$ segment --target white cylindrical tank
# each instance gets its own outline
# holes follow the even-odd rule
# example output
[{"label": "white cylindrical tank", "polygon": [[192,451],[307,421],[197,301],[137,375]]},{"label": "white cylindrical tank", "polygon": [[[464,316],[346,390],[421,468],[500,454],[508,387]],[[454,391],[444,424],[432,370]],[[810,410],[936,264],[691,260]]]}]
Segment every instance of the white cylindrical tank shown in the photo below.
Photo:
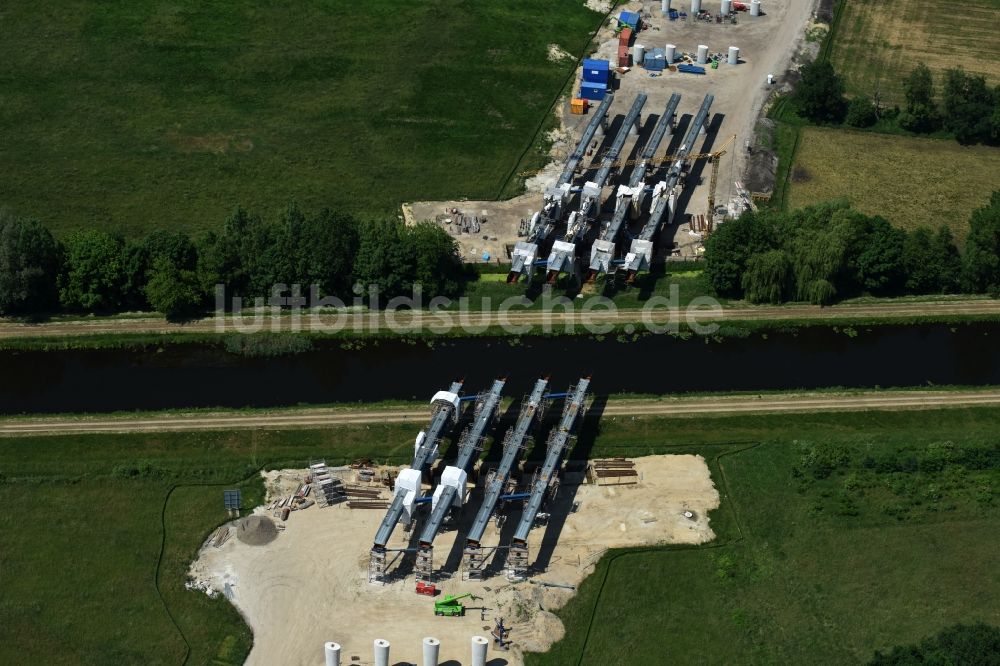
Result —
[{"label": "white cylindrical tank", "polygon": [[721,0],[721,9],[720,13],[725,16],[731,13],[731,0]]},{"label": "white cylindrical tank", "polygon": [[422,642],[423,650],[423,666],[438,666],[440,642],[438,639],[431,637],[425,637]]},{"label": "white cylindrical tank", "polygon": [[645,51],[645,46],[637,43],[633,48],[633,65],[641,67],[643,66]]},{"label": "white cylindrical tank", "polygon": [[676,46],[673,44],[666,44],[665,51],[665,61],[668,66],[674,63],[676,59]]},{"label": "white cylindrical tank", "polygon": [[325,666],[340,666],[340,662],[341,646],[334,642],[327,642],[325,645]]},{"label": "white cylindrical tank", "polygon": [[697,64],[706,64],[708,59],[708,45],[698,45],[697,52],[697,59],[696,57]]},{"label": "white cylindrical tank", "polygon": [[691,14],[696,15],[701,11],[701,0],[691,0]]},{"label": "white cylindrical tank", "polygon": [[769,86],[774,84],[774,75],[769,73],[767,76],[767,83]]},{"label": "white cylindrical tank", "polygon": [[730,46],[728,50],[728,55],[727,64],[734,65],[738,64],[739,56],[739,48],[734,46]]},{"label": "white cylindrical tank", "polygon": [[761,4],[759,0],[751,0],[750,7],[750,16],[756,17],[760,15],[760,4]]},{"label": "white cylindrical tank", "polygon": [[382,639],[376,639],[374,642],[374,660],[375,666],[389,666],[389,661],[390,645],[389,641]]},{"label": "white cylindrical tank", "polygon": [[471,640],[472,656],[472,666],[485,666],[487,653],[489,642],[485,637],[479,636],[473,636]]},{"label": "white cylindrical tank", "polygon": [[670,10],[670,0],[661,0],[661,10],[662,14],[667,15]]}]

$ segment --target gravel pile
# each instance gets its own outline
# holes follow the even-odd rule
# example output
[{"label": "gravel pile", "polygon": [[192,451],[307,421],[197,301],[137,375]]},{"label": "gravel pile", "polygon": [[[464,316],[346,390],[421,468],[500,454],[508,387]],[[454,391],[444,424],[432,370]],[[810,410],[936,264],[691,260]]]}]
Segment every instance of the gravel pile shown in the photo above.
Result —
[{"label": "gravel pile", "polygon": [[249,545],[264,545],[271,542],[277,537],[278,531],[273,521],[266,516],[254,515],[241,520],[237,528],[237,537],[240,541]]}]

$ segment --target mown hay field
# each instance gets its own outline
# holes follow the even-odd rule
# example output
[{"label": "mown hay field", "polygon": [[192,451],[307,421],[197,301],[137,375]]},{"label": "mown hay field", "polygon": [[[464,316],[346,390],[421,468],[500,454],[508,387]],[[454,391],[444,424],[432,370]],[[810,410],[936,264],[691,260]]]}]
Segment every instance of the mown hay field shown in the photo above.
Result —
[{"label": "mown hay field", "polygon": [[1000,149],[980,146],[962,146],[952,141],[878,134],[826,128],[807,127],[802,129],[789,178],[787,204],[791,209],[845,196],[855,208],[865,213],[883,216],[895,225],[909,229],[922,225],[934,227],[944,224],[950,228],[961,246],[967,233],[970,212],[988,203],[991,191],[998,188],[997,175],[1000,171]]},{"label": "mown hay field", "polygon": [[918,0],[840,0],[845,2],[833,44],[832,55],[834,67],[845,79],[849,93],[873,96],[879,92],[883,101],[890,104],[903,104],[902,78],[919,62],[927,64],[936,76],[936,83],[940,84],[942,73],[948,68],[962,66],[967,72],[984,75],[990,85],[1000,84],[1000,0],[942,0],[938,2],[922,2]]},{"label": "mown hay field", "polygon": [[0,209],[40,219],[58,233],[92,226],[136,236],[158,227],[194,231],[218,227],[237,205],[273,215],[293,200],[308,211],[327,207],[370,216],[395,214],[401,202],[415,199],[494,198],[526,149],[539,150],[534,134],[573,69],[574,59],[549,60],[549,44],[580,56],[603,15],[586,8],[582,0],[404,3],[382,0],[354,3],[313,0],[285,3],[140,0],[119,3],[41,0],[31,3],[5,3],[0,10]]}]

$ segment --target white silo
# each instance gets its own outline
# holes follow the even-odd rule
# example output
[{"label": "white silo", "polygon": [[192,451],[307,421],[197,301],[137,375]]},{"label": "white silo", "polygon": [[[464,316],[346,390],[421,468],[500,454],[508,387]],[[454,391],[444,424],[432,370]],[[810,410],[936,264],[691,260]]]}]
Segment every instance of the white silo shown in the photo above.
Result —
[{"label": "white silo", "polygon": [[485,637],[479,636],[473,636],[471,640],[472,656],[472,666],[485,666],[487,653],[489,642]]},{"label": "white silo", "polygon": [[730,46],[728,50],[728,55],[727,64],[734,65],[738,64],[739,56],[739,48],[734,46]]},{"label": "white silo", "polygon": [[438,666],[440,643],[438,639],[431,637],[425,637],[422,642],[423,650],[423,666]]},{"label": "white silo", "polygon": [[325,655],[325,666],[340,666],[340,662],[341,646],[334,642],[327,642],[324,649]]},{"label": "white silo", "polygon": [[708,45],[698,45],[696,62],[699,64],[706,64],[708,59]]},{"label": "white silo", "polygon": [[389,641],[382,639],[376,639],[374,642],[374,658],[375,666],[389,666],[389,661],[390,645]]},{"label": "white silo", "polygon": [[676,46],[673,44],[666,44],[665,51],[665,60],[667,65],[670,65],[674,63],[676,59]]}]

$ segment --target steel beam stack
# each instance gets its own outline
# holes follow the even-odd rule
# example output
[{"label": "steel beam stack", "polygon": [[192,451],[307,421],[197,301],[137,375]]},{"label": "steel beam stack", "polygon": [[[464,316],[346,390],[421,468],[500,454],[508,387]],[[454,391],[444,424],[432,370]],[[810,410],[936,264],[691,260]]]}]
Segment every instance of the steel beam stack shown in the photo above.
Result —
[{"label": "steel beam stack", "polygon": [[405,511],[408,522],[419,493],[423,471],[436,456],[440,439],[458,419],[460,410],[460,399],[458,395],[464,382],[458,381],[452,384],[448,391],[439,391],[433,398],[431,402],[433,409],[430,425],[426,431],[421,431],[416,438],[414,457],[410,469],[402,471],[396,481],[394,498],[375,536],[374,549],[384,549],[396,525]]},{"label": "steel beam stack", "polygon": [[602,127],[613,100],[613,94],[606,95],[590,120],[575,150],[568,159],[559,180],[555,186],[547,189],[543,196],[543,208],[533,215],[526,240],[517,243],[512,254],[511,268],[508,277],[508,283],[514,283],[523,275],[531,276],[539,251],[539,245],[547,239],[561,219],[564,206],[569,202],[573,175],[586,153],[588,147],[598,129]]},{"label": "steel beam stack", "polygon": [[671,166],[666,175],[665,180],[658,183],[654,189],[650,215],[639,236],[633,240],[628,254],[625,259],[625,268],[628,272],[628,281],[632,280],[638,271],[648,269],[652,262],[655,244],[665,217],[667,227],[671,224],[675,213],[680,180],[687,156],[691,151],[707,120],[710,109],[715,97],[710,94],[705,96],[699,112],[694,119],[682,145],[677,153],[678,158]]},{"label": "steel beam stack", "polygon": [[463,557],[464,568],[470,577],[480,577],[482,572],[482,553],[480,545],[484,533],[498,501],[508,482],[521,450],[525,447],[531,429],[543,416],[546,400],[547,378],[539,378],[530,394],[523,403],[516,424],[506,432],[503,442],[503,452],[498,468],[488,480],[483,501],[467,536],[467,543]]},{"label": "steel beam stack", "polygon": [[672,93],[664,112],[660,117],[641,155],[641,161],[633,170],[628,186],[619,186],[615,211],[612,219],[604,228],[600,236],[594,243],[591,250],[590,279],[594,279],[598,273],[608,273],[615,254],[617,238],[628,217],[631,210],[641,211],[645,189],[645,180],[650,164],[664,136],[672,133],[677,107],[681,98],[680,94]]},{"label": "steel beam stack", "polygon": [[576,248],[586,234],[591,222],[600,211],[602,190],[611,172],[632,129],[638,126],[641,111],[647,98],[646,93],[639,93],[635,99],[608,152],[603,156],[600,167],[593,181],[586,182],[583,187],[579,210],[570,214],[566,233],[562,240],[555,241],[547,261],[548,281],[553,283],[560,273],[576,269]]},{"label": "steel beam stack", "polygon": [[479,451],[487,429],[498,414],[501,396],[506,380],[503,378],[495,380],[489,392],[480,395],[476,401],[472,426],[463,433],[460,439],[457,458],[454,465],[446,467],[432,499],[432,512],[421,534],[418,555],[417,578],[425,580],[431,578],[433,569],[432,550],[433,541],[450,509],[454,507],[461,507],[464,502],[468,468]]},{"label": "steel beam stack", "polygon": [[556,476],[556,472],[578,422],[585,410],[584,403],[590,381],[589,376],[581,379],[575,387],[571,387],[558,427],[549,436],[546,447],[546,456],[542,467],[531,490],[531,494],[526,504],[520,521],[516,529],[508,556],[509,574],[512,578],[522,578],[526,575],[528,566],[528,555],[527,540],[541,506]]}]

